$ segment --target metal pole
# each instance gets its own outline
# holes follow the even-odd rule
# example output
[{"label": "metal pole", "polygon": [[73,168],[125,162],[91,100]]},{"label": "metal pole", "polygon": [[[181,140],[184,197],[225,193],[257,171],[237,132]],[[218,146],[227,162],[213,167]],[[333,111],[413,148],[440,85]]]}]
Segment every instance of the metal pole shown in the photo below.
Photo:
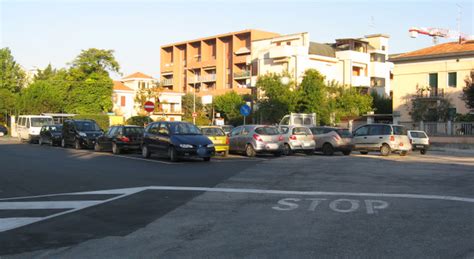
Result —
[{"label": "metal pole", "polygon": [[196,124],[196,119],[194,115],[195,115],[196,109],[196,75],[195,78],[194,83],[193,98],[193,116],[192,114],[193,120],[193,124]]}]

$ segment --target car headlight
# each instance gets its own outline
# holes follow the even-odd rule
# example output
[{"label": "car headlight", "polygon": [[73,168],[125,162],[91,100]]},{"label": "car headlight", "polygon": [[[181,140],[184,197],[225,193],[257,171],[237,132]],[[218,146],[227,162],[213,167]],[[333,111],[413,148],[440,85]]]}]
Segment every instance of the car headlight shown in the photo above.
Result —
[{"label": "car headlight", "polygon": [[193,145],[187,144],[180,144],[179,146],[182,148],[193,148]]},{"label": "car headlight", "polygon": [[212,143],[210,144],[208,144],[207,147],[210,148],[214,147],[214,144]]},{"label": "car headlight", "polygon": [[78,134],[80,135],[78,136],[87,137],[87,134],[83,132],[79,132]]}]

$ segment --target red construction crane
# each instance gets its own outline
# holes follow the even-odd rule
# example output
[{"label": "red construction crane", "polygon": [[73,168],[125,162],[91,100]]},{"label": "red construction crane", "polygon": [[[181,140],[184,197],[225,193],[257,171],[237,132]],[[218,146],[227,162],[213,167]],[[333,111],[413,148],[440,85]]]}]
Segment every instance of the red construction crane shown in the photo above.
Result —
[{"label": "red construction crane", "polygon": [[474,36],[472,35],[467,35],[461,32],[447,29],[440,28],[418,27],[412,27],[409,29],[410,37],[415,38],[420,34],[426,35],[432,37],[433,37],[433,43],[436,44],[438,43],[438,37],[442,37],[448,39],[455,39],[460,41],[474,40]]}]

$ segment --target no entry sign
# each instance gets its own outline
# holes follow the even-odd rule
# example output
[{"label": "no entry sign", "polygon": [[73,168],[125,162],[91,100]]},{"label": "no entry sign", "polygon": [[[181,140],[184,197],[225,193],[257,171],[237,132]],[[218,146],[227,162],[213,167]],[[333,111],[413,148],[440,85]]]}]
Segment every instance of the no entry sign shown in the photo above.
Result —
[{"label": "no entry sign", "polygon": [[149,112],[153,112],[155,107],[153,102],[149,101],[147,101],[144,105],[144,107],[145,111]]}]

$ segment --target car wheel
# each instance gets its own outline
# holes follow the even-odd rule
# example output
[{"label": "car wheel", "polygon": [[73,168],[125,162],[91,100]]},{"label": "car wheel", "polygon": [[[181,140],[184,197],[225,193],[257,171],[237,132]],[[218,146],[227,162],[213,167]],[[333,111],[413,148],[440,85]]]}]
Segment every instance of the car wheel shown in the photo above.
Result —
[{"label": "car wheel", "polygon": [[360,154],[365,155],[369,154],[368,153],[367,151],[360,151]]},{"label": "car wheel", "polygon": [[115,144],[117,143],[112,143],[112,153],[118,155],[116,154],[120,154],[121,152],[120,148]]},{"label": "car wheel", "polygon": [[81,146],[79,140],[76,139],[74,143],[74,146],[76,150],[77,150],[81,149]]},{"label": "car wheel", "polygon": [[146,145],[143,145],[142,148],[142,156],[145,158],[150,158],[151,154],[151,153]]},{"label": "car wheel", "polygon": [[401,151],[400,154],[400,156],[406,156],[408,152],[409,151]]},{"label": "car wheel", "polygon": [[323,154],[327,156],[332,156],[334,153],[334,149],[332,145],[328,143],[325,143],[322,148]]},{"label": "car wheel", "polygon": [[288,145],[290,144],[284,144],[283,153],[285,156],[288,156],[292,154],[292,151],[290,146]]},{"label": "car wheel", "polygon": [[66,148],[66,144],[65,139],[61,139],[61,146],[62,148]]},{"label": "car wheel", "polygon": [[41,136],[38,141],[38,143],[40,146],[44,144],[43,143]]},{"label": "car wheel", "polygon": [[246,148],[245,152],[247,157],[255,157],[256,155],[256,153],[252,145],[250,144],[249,143],[246,147]]},{"label": "car wheel", "polygon": [[99,143],[96,142],[94,146],[94,151],[99,152],[101,152],[101,148],[99,144]]},{"label": "car wheel", "polygon": [[351,153],[350,149],[349,151],[342,151],[343,155],[347,156],[351,154]]},{"label": "car wheel", "polygon": [[207,162],[209,162],[211,159],[211,157],[204,157],[203,160]]},{"label": "car wheel", "polygon": [[170,161],[175,162],[179,161],[178,160],[176,149],[172,146],[170,147],[169,148],[169,153],[168,151],[169,155]]},{"label": "car wheel", "polygon": [[390,146],[386,145],[388,144],[383,144],[381,148],[380,147],[380,152],[382,156],[388,156],[391,152]]},{"label": "car wheel", "polygon": [[421,149],[420,152],[420,154],[425,155],[427,151],[425,150],[427,149]]}]

